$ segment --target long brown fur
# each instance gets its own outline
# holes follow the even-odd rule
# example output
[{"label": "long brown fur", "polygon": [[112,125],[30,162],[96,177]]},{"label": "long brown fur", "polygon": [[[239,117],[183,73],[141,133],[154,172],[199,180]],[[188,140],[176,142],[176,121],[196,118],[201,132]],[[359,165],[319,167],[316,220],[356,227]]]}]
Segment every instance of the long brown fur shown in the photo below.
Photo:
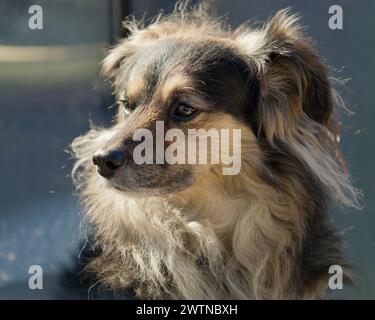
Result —
[{"label": "long brown fur", "polygon": [[[103,75],[113,80],[116,95],[128,69],[126,63],[135,60],[139,51],[167,40],[214,44],[227,48],[245,62],[259,85],[259,96],[253,100],[256,105],[245,119],[223,111],[213,112],[191,126],[202,128],[242,128],[241,172],[234,176],[222,176],[221,166],[188,168],[193,173],[187,184],[177,188],[186,175],[170,169],[176,178],[176,191],[166,190],[156,192],[154,188],[142,187],[141,191],[123,192],[109,186],[97,174],[91,158],[98,149],[121,140],[123,116],[120,112],[116,124],[110,128],[93,128],[86,134],[74,140],[72,149],[77,160],[73,174],[88,220],[92,226],[96,244],[102,248],[102,253],[87,266],[88,271],[96,273],[98,282],[117,291],[133,290],[138,298],[157,299],[277,299],[323,298],[326,293],[329,275],[328,270],[331,265],[341,265],[349,278],[350,273],[340,251],[340,239],[330,224],[327,208],[332,202],[349,207],[357,207],[359,194],[343,170],[335,137],[339,130],[335,101],[327,70],[300,26],[297,17],[286,10],[280,11],[260,29],[244,25],[232,31],[220,19],[210,16],[203,5],[189,10],[185,2],[178,5],[172,14],[159,17],[146,27],[129,18],[124,24],[131,34],[111,50],[103,63]],[[158,116],[154,113],[145,113],[139,116],[143,123],[127,125],[136,127],[149,126]],[[142,94],[145,79],[132,80],[134,94]],[[194,78],[185,75],[180,80],[189,82],[185,86],[195,85]],[[168,95],[168,90],[160,79],[156,87]],[[156,167],[151,171],[144,171],[144,179],[159,172]],[[160,172],[159,178],[162,186],[164,177]],[[244,94],[240,86],[237,96]]]}]

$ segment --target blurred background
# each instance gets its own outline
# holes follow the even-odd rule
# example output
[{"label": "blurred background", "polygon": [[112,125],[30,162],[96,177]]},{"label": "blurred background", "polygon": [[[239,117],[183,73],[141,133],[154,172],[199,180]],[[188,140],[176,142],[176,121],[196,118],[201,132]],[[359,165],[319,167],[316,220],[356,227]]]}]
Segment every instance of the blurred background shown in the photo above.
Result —
[{"label": "blurred background", "polygon": [[[150,17],[162,10],[170,12],[176,1],[162,0],[139,0],[133,1],[105,0],[27,1],[0,0],[0,129],[0,299],[18,298],[23,299],[52,299],[58,285],[57,275],[62,266],[68,264],[81,239],[86,236],[80,228],[80,211],[69,176],[73,161],[65,151],[73,138],[87,130],[91,121],[97,124],[108,125],[114,111],[110,88],[98,78],[99,64],[108,46],[114,43],[120,33],[120,22],[123,17],[133,13],[137,18]],[[344,118],[345,127],[341,142],[355,185],[365,192],[365,209],[358,211],[345,210],[333,214],[336,224],[345,229],[346,251],[349,258],[358,268],[362,277],[359,289],[346,288],[333,294],[334,298],[375,299],[375,176],[373,165],[375,158],[374,93],[372,81],[375,61],[372,56],[375,45],[375,2],[371,0],[299,1],[289,0],[215,0],[213,6],[218,14],[224,14],[233,26],[249,20],[261,22],[280,9],[290,7],[300,14],[309,34],[316,40],[318,48],[337,77],[350,80],[340,91],[350,108],[355,111],[355,115]],[[331,30],[328,26],[328,7],[334,4],[342,5],[345,24],[343,30]],[[44,271],[44,290],[32,290],[28,289],[29,267],[35,264],[42,266]],[[29,8],[33,5],[40,5],[43,10],[43,30],[32,30],[28,28]]]}]

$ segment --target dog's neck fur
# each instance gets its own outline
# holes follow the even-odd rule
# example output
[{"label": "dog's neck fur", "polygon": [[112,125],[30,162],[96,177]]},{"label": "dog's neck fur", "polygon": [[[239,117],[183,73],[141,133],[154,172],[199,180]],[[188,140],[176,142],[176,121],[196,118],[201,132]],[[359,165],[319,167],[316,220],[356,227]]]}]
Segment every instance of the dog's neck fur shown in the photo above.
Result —
[{"label": "dog's neck fur", "polygon": [[[322,295],[324,291],[316,288],[322,281],[314,282],[314,287],[302,290],[300,262],[305,238],[306,213],[298,212],[298,206],[288,206],[272,188],[259,190],[260,184],[254,189],[256,181],[225,181],[226,189],[220,186],[222,178],[213,173],[211,177],[203,179],[192,188],[172,196],[154,197],[146,199],[136,198],[129,198],[112,190],[100,190],[101,194],[86,199],[96,199],[98,203],[86,203],[88,215],[94,223],[98,244],[104,248],[100,257],[92,261],[88,268],[95,271],[105,284],[122,291],[126,287],[133,289],[139,298],[161,298],[214,299],[231,298],[235,299],[316,297]],[[88,183],[85,193],[91,195],[101,189],[89,190],[93,183]],[[264,193],[263,200],[254,194],[254,190]],[[266,199],[271,199],[274,195],[276,201],[267,203]],[[237,187],[248,186],[239,193]],[[320,274],[319,277],[325,280],[328,276]]]}]

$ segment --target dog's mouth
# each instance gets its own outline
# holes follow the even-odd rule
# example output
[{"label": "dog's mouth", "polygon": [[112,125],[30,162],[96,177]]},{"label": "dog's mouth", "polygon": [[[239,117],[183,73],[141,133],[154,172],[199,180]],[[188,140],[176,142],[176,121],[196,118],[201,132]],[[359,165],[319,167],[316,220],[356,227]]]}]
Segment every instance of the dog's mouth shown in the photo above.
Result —
[{"label": "dog's mouth", "polygon": [[125,168],[123,168],[110,177],[103,176],[97,167],[95,174],[101,181],[102,187],[115,190],[119,192],[137,194],[137,193],[157,195],[182,191],[191,186],[194,181],[194,169],[190,166],[166,165],[148,165],[134,166],[130,165]]}]

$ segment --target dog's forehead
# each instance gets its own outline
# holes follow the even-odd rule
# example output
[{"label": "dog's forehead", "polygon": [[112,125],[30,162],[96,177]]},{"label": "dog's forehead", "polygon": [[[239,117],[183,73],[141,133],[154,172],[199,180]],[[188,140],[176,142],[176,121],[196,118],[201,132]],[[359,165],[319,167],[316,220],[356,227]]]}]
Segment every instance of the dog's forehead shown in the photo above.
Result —
[{"label": "dog's forehead", "polygon": [[174,74],[182,74],[182,65],[177,63],[177,60],[175,56],[176,52],[180,50],[180,44],[173,41],[157,41],[155,42],[144,46],[129,59],[124,63],[121,79],[121,84],[128,96],[136,96],[150,94],[153,92],[158,84],[163,85],[168,76]]},{"label": "dog's forehead", "polygon": [[247,92],[246,87],[249,74],[249,66],[246,62],[235,50],[227,44],[219,41],[209,40],[204,41],[200,40],[164,39],[147,44],[125,63],[123,70],[122,90],[131,98],[137,101],[151,99],[157,91],[165,100],[177,89],[190,88],[213,100],[226,105],[243,104],[246,99],[245,95]]},{"label": "dog's forehead", "polygon": [[136,79],[142,80],[145,85],[155,85],[160,78],[164,78],[167,74],[172,74],[176,71],[182,72],[193,77],[198,77],[204,72],[213,72],[218,69],[222,72],[233,67],[234,63],[238,63],[240,59],[232,49],[219,42],[211,41],[184,41],[180,39],[166,39],[155,41],[145,45],[139,50],[129,59],[125,62],[123,70],[124,80],[129,84]]}]

